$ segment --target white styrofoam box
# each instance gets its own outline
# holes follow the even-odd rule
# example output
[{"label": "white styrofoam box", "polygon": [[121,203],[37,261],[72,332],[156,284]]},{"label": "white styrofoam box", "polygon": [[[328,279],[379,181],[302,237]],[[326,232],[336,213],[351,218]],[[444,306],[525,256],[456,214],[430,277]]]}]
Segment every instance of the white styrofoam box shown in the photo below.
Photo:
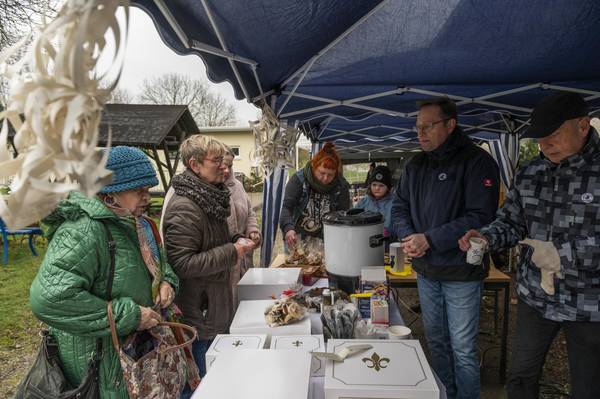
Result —
[{"label": "white styrofoam box", "polygon": [[[323,352],[325,351],[325,347],[323,335],[303,335],[301,336],[274,336],[271,340],[270,349],[297,350],[307,352],[316,351]],[[313,357],[311,364],[311,376],[324,376],[325,370],[325,363],[324,359],[317,357]]]},{"label": "white styrofoam box", "polygon": [[363,352],[347,357],[344,362],[326,361],[325,384],[325,399],[356,398],[377,398],[438,399],[440,394],[437,383],[418,340],[362,340],[330,339],[327,344],[327,352],[338,352],[347,345],[362,344],[371,344],[373,348]]},{"label": "white styrofoam box", "polygon": [[248,301],[241,301],[235,315],[230,327],[230,335],[245,334],[267,334],[266,346],[270,345],[271,336],[294,335],[311,335],[311,324],[310,317],[307,315],[301,320],[291,324],[277,327],[269,327],[266,322],[264,312],[267,307],[273,305],[274,300],[252,300]]},{"label": "white styrofoam box", "polygon": [[264,349],[266,340],[266,334],[235,335],[220,334],[217,335],[208,349],[205,356],[206,362],[206,370],[208,371],[218,356],[224,352],[240,350],[257,349]]},{"label": "white styrofoam box", "polygon": [[238,296],[239,300],[257,300],[278,299],[282,292],[299,283],[300,280],[301,268],[249,268],[237,284]]},{"label": "white styrofoam box", "polygon": [[311,357],[308,353],[298,351],[251,350],[235,351],[222,353],[211,369],[202,380],[193,395],[191,399],[308,399]]}]

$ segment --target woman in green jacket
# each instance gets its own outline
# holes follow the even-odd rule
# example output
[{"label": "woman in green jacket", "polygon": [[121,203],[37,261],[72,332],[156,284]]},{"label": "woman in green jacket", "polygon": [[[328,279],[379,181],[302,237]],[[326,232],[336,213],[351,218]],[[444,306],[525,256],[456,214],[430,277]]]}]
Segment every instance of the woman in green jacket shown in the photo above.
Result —
[{"label": "woman in green jacket", "polygon": [[[77,192],[71,193],[44,222],[49,226],[48,237],[50,241],[48,250],[30,291],[30,301],[33,312],[37,318],[49,325],[51,333],[57,340],[64,374],[73,386],[78,386],[86,374],[98,337],[103,339],[103,355],[99,373],[100,393],[101,399],[128,398],[117,353],[113,348],[107,316],[107,303],[111,300],[118,335],[123,338],[137,330],[144,330],[156,325],[161,317],[151,307],[165,308],[171,304],[178,286],[178,280],[162,254],[160,241],[154,221],[141,215],[149,203],[149,188],[158,184],[155,171],[148,158],[141,150],[129,147],[115,147],[110,150],[107,166],[113,173],[113,182],[104,187],[96,198],[88,198]],[[115,268],[110,299],[107,290],[111,262],[108,246],[108,235],[107,228],[116,243]]]}]

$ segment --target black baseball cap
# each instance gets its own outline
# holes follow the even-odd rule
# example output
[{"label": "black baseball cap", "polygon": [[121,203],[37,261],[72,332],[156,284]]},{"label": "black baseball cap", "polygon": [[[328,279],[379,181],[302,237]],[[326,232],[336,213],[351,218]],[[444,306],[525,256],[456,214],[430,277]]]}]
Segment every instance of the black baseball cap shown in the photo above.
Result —
[{"label": "black baseball cap", "polygon": [[538,103],[532,112],[531,117],[531,125],[520,138],[542,138],[550,135],[566,121],[580,117],[588,116],[588,108],[583,98],[579,94],[571,92],[562,92],[544,98]]}]

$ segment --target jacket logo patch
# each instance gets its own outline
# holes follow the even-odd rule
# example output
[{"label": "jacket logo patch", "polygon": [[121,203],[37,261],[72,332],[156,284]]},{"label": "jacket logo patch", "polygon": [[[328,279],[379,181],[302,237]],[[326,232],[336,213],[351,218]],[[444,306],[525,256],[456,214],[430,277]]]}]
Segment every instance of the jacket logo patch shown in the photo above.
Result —
[{"label": "jacket logo patch", "polygon": [[594,200],[594,195],[588,192],[589,193],[586,193],[582,194],[581,198],[582,202],[589,204],[590,203]]},{"label": "jacket logo patch", "polygon": [[492,187],[493,184],[491,179],[487,178],[483,180],[483,183],[485,187]]},{"label": "jacket logo patch", "polygon": [[447,174],[445,173],[440,173],[438,176],[438,180],[443,181],[445,181],[447,178]]}]

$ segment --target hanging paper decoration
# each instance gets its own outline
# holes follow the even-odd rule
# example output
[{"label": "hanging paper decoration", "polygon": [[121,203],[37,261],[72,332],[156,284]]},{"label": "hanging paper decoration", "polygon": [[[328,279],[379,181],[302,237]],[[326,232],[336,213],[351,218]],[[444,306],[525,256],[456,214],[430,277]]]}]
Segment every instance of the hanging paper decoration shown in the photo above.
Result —
[{"label": "hanging paper decoration", "polygon": [[[35,222],[48,215],[70,191],[77,190],[91,197],[110,180],[110,172],[105,168],[106,158],[97,148],[98,130],[103,104],[117,83],[121,70],[120,63],[123,39],[115,14],[118,6],[125,5],[126,25],[128,17],[128,0],[67,0],[54,20],[44,25],[32,42],[27,37],[0,55],[0,74],[9,80],[9,94],[7,108],[0,113],[0,179],[11,180],[10,194],[0,201],[0,216],[10,228],[19,228]],[[110,67],[101,75],[96,70],[96,64],[106,45],[105,36],[108,32],[115,42],[114,53],[103,55],[111,58]],[[15,132],[13,143],[18,155],[14,158],[8,147],[9,122]],[[107,90],[100,88],[100,81],[109,86]]]},{"label": "hanging paper decoration", "polygon": [[295,146],[300,136],[300,131],[295,127],[288,125],[286,121],[279,121],[269,106],[265,104],[262,108],[262,118],[258,121],[250,122],[255,138],[256,157],[265,176],[269,176],[277,166],[290,167],[294,167],[294,152]]}]

